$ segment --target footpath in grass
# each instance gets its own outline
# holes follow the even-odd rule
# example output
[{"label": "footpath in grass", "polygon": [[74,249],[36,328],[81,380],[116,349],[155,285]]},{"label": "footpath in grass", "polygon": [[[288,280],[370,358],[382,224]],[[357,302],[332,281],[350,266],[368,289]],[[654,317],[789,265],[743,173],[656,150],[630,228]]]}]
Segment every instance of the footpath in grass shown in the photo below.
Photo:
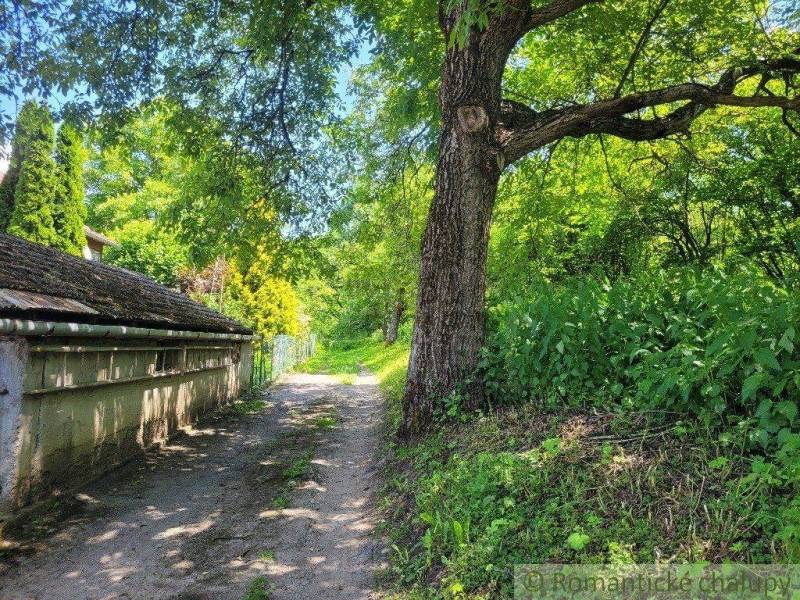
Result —
[{"label": "footpath in grass", "polygon": [[408,342],[398,342],[388,346],[382,342],[369,339],[358,339],[341,342],[322,348],[310,359],[295,370],[336,376],[342,383],[352,384],[361,369],[366,369],[375,375],[380,382],[381,390],[387,398],[393,400],[392,407],[396,406],[404,384],[408,360],[409,346]]},{"label": "footpath in grass", "polygon": [[322,351],[306,367],[348,378],[363,367],[374,372],[390,405],[385,450],[387,454],[386,485],[382,495],[385,530],[392,540],[391,566],[385,582],[391,596],[398,599],[431,598],[513,598],[512,577],[514,564],[552,562],[572,563],[681,562],[786,562],[795,560],[794,549],[781,537],[781,525],[774,516],[790,499],[765,466],[746,452],[746,432],[712,430],[672,415],[650,411],[605,412],[594,409],[545,409],[533,403],[489,414],[451,414],[428,436],[409,445],[394,438],[407,361],[408,345],[364,341]]}]

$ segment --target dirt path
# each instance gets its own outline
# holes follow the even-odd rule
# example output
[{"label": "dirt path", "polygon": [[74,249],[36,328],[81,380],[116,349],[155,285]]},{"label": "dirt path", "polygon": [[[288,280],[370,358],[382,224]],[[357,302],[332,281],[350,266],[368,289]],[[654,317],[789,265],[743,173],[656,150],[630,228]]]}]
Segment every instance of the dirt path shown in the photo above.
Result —
[{"label": "dirt path", "polygon": [[240,599],[249,593],[253,599],[374,599],[374,575],[382,566],[370,501],[379,481],[372,469],[382,405],[374,378],[361,375],[352,387],[320,375],[292,375],[266,393],[267,407],[253,414],[225,418],[194,429],[139,464],[126,467],[82,491],[83,512],[44,540],[41,550],[0,566],[0,599],[36,599],[123,598]]}]

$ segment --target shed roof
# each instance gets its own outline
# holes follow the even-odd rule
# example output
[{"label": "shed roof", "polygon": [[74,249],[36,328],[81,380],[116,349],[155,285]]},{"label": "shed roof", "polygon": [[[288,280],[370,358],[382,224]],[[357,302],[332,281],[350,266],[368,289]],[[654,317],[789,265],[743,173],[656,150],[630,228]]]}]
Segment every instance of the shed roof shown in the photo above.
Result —
[{"label": "shed roof", "polygon": [[87,238],[96,241],[101,244],[106,245],[114,246],[118,245],[115,241],[100,233],[92,229],[88,226],[84,225],[84,233]]},{"label": "shed roof", "polygon": [[43,319],[88,323],[113,324],[192,331],[234,333],[252,333],[249,329],[231,319],[155,282],[143,275],[94,261],[89,261],[12,236],[0,234],[0,287],[4,292],[0,305],[0,317]]}]

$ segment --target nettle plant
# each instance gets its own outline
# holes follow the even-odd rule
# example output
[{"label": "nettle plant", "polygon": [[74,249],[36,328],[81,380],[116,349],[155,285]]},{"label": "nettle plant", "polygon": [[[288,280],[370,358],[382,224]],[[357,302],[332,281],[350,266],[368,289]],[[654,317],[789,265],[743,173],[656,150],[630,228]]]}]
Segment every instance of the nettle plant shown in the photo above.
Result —
[{"label": "nettle plant", "polygon": [[709,425],[745,419],[752,421],[752,440],[764,447],[785,441],[797,424],[800,389],[800,355],[796,342],[800,303],[796,295],[743,268],[726,273],[721,270],[673,270],[611,285],[590,279],[574,280],[544,294],[544,287],[530,299],[504,303],[492,309],[492,334],[483,354],[482,367],[491,398],[496,404],[535,400],[544,404],[597,405],[639,409],[656,409],[693,414]]},{"label": "nettle plant", "polygon": [[684,421],[681,428],[697,426],[713,436],[741,440],[731,452],[751,466],[737,485],[758,492],[756,498],[783,498],[775,504],[767,502],[758,520],[784,544],[787,556],[800,557],[800,500],[797,495],[800,478],[800,423],[798,412],[800,397],[800,343],[797,330],[800,323],[800,299],[795,292],[784,290],[754,271],[741,267],[729,271],[684,269],[666,271],[609,284],[586,278],[536,290],[531,300],[517,299],[491,309],[489,342],[483,352],[481,367],[492,404],[535,402],[547,409],[562,406],[589,406],[618,411],[649,411]]}]

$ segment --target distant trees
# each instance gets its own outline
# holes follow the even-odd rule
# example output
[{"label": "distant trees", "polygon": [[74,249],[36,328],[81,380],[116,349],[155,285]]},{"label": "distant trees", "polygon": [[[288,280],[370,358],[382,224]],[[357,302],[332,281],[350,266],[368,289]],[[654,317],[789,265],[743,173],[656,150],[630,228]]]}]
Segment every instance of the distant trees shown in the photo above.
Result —
[{"label": "distant trees", "polygon": [[191,298],[206,305],[247,325],[260,335],[270,338],[278,334],[297,335],[305,330],[299,299],[291,282],[283,277],[275,276],[275,258],[269,252],[257,252],[247,262],[236,258],[228,260],[221,256],[202,270],[189,270],[183,273],[181,287]]},{"label": "distant trees", "polygon": [[[351,192],[331,219],[329,232],[320,238],[321,254],[319,265],[321,275],[328,280],[336,291],[327,301],[328,307],[321,312],[335,312],[337,316],[330,328],[320,327],[319,332],[340,339],[349,339],[381,330],[384,341],[389,345],[397,340],[402,325],[412,319],[418,273],[420,241],[432,192],[432,171],[425,166],[418,169],[406,169],[399,178],[379,181],[380,174],[371,170],[355,179]],[[322,300],[318,289],[313,289],[311,302],[316,305]]]},{"label": "distant trees", "polygon": [[80,136],[76,129],[67,123],[60,127],[54,157],[54,122],[47,107],[32,100],[23,105],[17,118],[9,168],[0,185],[0,230],[37,243],[56,247],[72,254],[80,255],[85,240],[83,229],[85,214],[82,174],[83,153]]}]

